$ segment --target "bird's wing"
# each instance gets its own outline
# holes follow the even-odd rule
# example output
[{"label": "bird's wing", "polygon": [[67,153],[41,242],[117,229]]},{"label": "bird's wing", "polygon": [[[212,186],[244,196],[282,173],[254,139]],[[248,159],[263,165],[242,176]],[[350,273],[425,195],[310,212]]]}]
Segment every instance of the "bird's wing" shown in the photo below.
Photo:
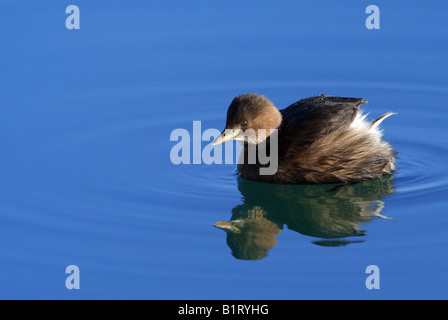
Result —
[{"label": "bird's wing", "polygon": [[298,146],[303,145],[307,145],[337,129],[349,126],[355,117],[360,105],[368,102],[361,98],[348,98],[332,96],[320,95],[304,99],[298,101],[281,111],[283,117],[284,123],[282,138],[288,140],[292,139],[291,143]]}]

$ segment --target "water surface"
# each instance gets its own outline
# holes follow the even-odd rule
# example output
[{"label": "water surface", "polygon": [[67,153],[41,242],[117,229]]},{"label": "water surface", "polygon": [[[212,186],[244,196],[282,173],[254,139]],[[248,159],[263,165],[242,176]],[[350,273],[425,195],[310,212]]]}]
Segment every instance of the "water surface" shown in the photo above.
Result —
[{"label": "water surface", "polygon": [[[445,13],[448,5],[442,1],[421,4],[398,1],[378,4],[381,10],[381,30],[366,30],[365,23],[367,2],[340,4],[330,2],[288,1],[193,1],[80,1],[81,30],[65,29],[65,5],[58,2],[5,1],[0,5],[1,63],[0,166],[0,298],[24,298],[93,299],[106,298],[187,299],[366,299],[447,298],[447,172],[448,30]],[[371,120],[390,110],[399,113],[383,122],[384,136],[400,154],[395,175],[342,188],[335,186],[289,186],[262,184],[242,179],[235,174],[236,165],[174,165],[170,160],[170,133],[178,127],[192,131],[193,121],[201,121],[202,129],[223,129],[227,107],[235,95],[255,91],[270,98],[281,109],[301,98],[317,94],[363,97],[370,102],[364,106]],[[65,267],[76,264],[81,269],[81,289],[69,291],[65,286]],[[366,290],[366,266],[377,265],[381,271],[381,289]],[[212,226],[217,222],[225,231]]]}]

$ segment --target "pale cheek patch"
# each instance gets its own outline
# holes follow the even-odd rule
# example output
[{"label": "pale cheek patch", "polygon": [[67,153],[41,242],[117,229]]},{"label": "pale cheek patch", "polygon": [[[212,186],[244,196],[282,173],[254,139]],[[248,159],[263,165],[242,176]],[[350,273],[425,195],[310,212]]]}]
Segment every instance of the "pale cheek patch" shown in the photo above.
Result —
[{"label": "pale cheek patch", "polygon": [[241,142],[246,141],[253,144],[258,144],[264,141],[273,130],[269,130],[269,134],[268,133],[266,129],[260,129],[255,131],[254,129],[248,129],[238,135],[235,139],[236,140]]}]

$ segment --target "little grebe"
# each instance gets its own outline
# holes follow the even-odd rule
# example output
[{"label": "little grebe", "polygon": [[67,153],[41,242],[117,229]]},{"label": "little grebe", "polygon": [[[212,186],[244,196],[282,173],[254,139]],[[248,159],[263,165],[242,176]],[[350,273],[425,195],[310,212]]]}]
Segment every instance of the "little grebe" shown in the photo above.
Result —
[{"label": "little grebe", "polygon": [[268,146],[267,151],[271,146],[271,131],[277,134],[277,161],[278,167],[275,173],[270,175],[261,175],[259,169],[264,166],[258,158],[255,162],[243,161],[239,163],[238,170],[242,177],[263,182],[296,184],[305,183],[330,183],[353,182],[376,178],[394,171],[395,153],[387,142],[382,139],[382,133],[377,126],[385,119],[395,113],[387,113],[372,122],[366,121],[366,117],[358,108],[367,101],[360,98],[349,98],[321,95],[299,100],[283,110],[278,110],[270,100],[263,96],[250,93],[237,96],[228,107],[226,126],[222,134],[214,140],[214,145],[233,139],[241,141],[243,145],[243,155],[247,161],[249,143],[257,148],[262,145]]}]

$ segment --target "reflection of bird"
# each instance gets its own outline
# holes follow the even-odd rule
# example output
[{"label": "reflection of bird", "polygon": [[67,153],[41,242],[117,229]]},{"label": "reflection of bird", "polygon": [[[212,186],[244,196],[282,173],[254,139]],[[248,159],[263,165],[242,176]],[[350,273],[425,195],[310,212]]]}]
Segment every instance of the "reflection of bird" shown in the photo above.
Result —
[{"label": "reflection of bird", "polygon": [[[360,105],[367,102],[363,99],[320,95],[301,100],[280,111],[266,97],[255,94],[245,94],[234,98],[228,109],[226,126],[224,131],[213,143],[218,144],[233,139],[242,141],[244,145],[244,162],[239,165],[238,169],[242,176],[249,179],[267,182],[291,184],[304,183],[330,183],[360,181],[378,177],[394,171],[395,153],[389,144],[382,139],[382,134],[378,127],[381,122],[394,113],[388,113],[369,123],[359,109]],[[267,166],[258,158],[250,164],[248,152],[250,144],[261,148],[264,144],[267,150],[272,150],[274,143],[272,132],[276,132],[278,139],[278,167],[275,173],[270,175],[260,174],[260,168]]]},{"label": "reflection of bird", "polygon": [[219,221],[213,225],[226,231],[227,231],[227,244],[232,248],[234,256],[242,259],[255,260],[263,258],[267,255],[268,250],[272,248],[277,244],[277,240],[275,239],[281,231],[281,226],[274,222],[266,219],[266,211],[264,211],[262,207],[256,206],[243,212],[243,215],[232,217],[231,221],[227,222]]},{"label": "reflection of bird", "polygon": [[213,225],[227,232],[227,243],[236,258],[252,260],[264,258],[269,250],[275,246],[277,242],[276,238],[285,224],[291,230],[320,239],[312,243],[323,246],[344,246],[350,243],[362,242],[346,238],[365,235],[365,230],[360,230],[360,226],[366,224],[374,217],[385,218],[381,214],[384,204],[381,198],[394,192],[391,175],[363,182],[336,186],[328,185],[291,185],[263,184],[238,177],[238,187],[243,196],[244,202],[233,209],[230,221],[216,223]]}]

